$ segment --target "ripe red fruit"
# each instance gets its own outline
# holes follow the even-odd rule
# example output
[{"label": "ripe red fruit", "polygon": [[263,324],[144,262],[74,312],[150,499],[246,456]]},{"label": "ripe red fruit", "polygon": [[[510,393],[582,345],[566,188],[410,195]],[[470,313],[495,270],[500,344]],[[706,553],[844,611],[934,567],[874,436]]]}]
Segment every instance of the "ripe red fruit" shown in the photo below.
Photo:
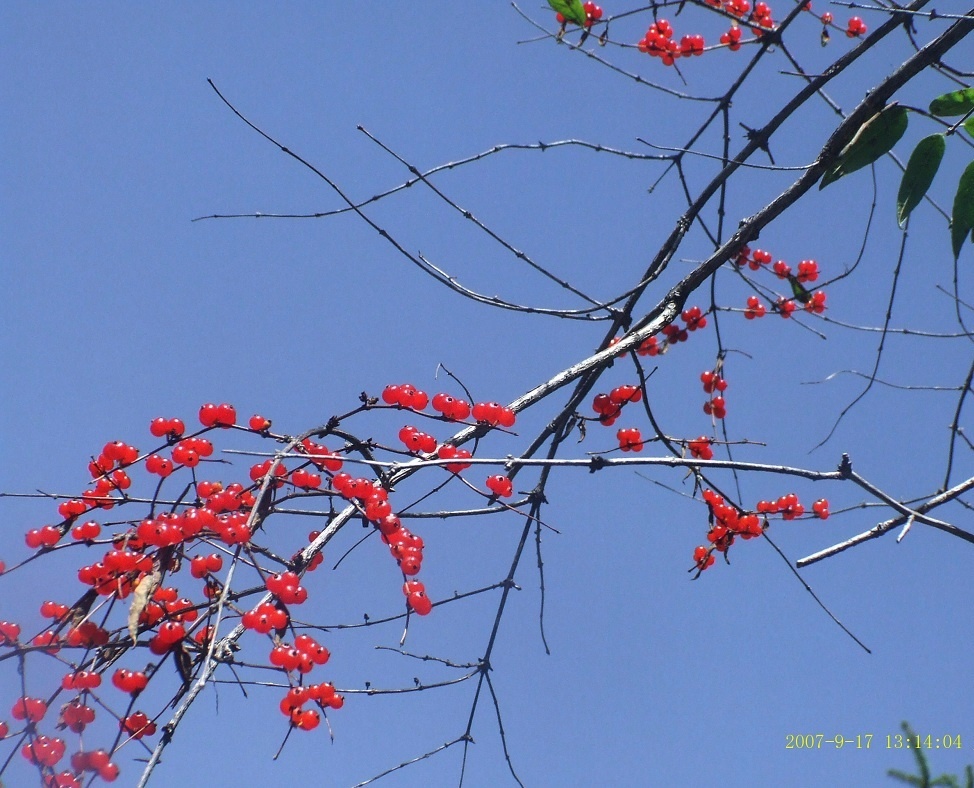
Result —
[{"label": "ripe red fruit", "polygon": [[[720,36],[720,43],[728,46],[731,51],[736,51],[740,49],[741,29],[735,25],[728,29],[728,31]],[[744,260],[739,259],[737,264],[742,265],[746,262],[747,253],[744,251]],[[752,266],[755,271],[760,266]],[[745,246],[742,251],[748,249]]]},{"label": "ripe red fruit", "polygon": [[814,260],[804,260],[798,263],[797,272],[797,277],[798,281],[803,283],[817,280],[819,273],[818,263]]},{"label": "ripe red fruit", "polygon": [[322,444],[317,444],[309,438],[302,441],[302,446],[313,463],[321,470],[336,472],[340,470],[343,464],[341,458]]},{"label": "ripe red fruit", "polygon": [[214,553],[207,556],[198,555],[192,558],[190,570],[193,577],[200,579],[204,578],[207,574],[219,571],[223,565],[223,559],[221,555]]},{"label": "ripe red fruit", "polygon": [[640,387],[633,385],[623,385],[612,390],[608,396],[610,403],[618,408],[630,402],[639,402],[642,398],[642,393]]},{"label": "ripe red fruit", "polygon": [[40,607],[40,615],[45,618],[58,619],[65,615],[69,609],[68,605],[47,600],[43,602]]},{"label": "ripe red fruit", "polygon": [[297,651],[308,656],[315,664],[322,665],[327,663],[330,658],[330,652],[309,635],[301,634],[296,637],[294,647]]},{"label": "ripe red fruit", "polygon": [[205,403],[200,408],[198,416],[201,425],[208,428],[215,425],[217,417],[217,406],[212,403]]},{"label": "ripe red fruit", "polygon": [[857,16],[853,16],[849,20],[847,25],[846,34],[849,37],[858,37],[864,35],[867,31],[867,27],[861,18]]},{"label": "ripe red fruit", "polygon": [[390,405],[396,405],[402,408],[407,408],[419,411],[424,409],[429,402],[428,395],[424,392],[415,388],[412,384],[403,384],[386,386],[381,395],[382,401]]},{"label": "ripe red fruit", "polygon": [[815,314],[820,314],[826,310],[826,293],[823,291],[816,291],[805,304],[805,308],[806,310]]},{"label": "ripe red fruit", "polygon": [[644,446],[640,432],[637,428],[626,428],[618,431],[617,436],[619,443],[620,449],[625,452],[632,451],[637,452],[641,452]]},{"label": "ripe red fruit", "polygon": [[682,37],[680,43],[680,51],[682,56],[703,55],[705,44],[703,36],[699,35],[687,35]]},{"label": "ripe red fruit", "polygon": [[703,408],[704,412],[709,415],[712,415],[714,419],[723,419],[726,415],[726,403],[724,398],[719,395],[704,403]]},{"label": "ripe red fruit", "polygon": [[719,376],[716,372],[708,370],[700,374],[700,379],[703,385],[703,390],[707,393],[712,393],[716,391],[722,392],[726,390],[728,384],[724,379]]},{"label": "ripe red fruit", "polygon": [[64,690],[85,690],[97,688],[101,683],[101,675],[97,673],[82,670],[72,673],[65,674],[62,680],[61,685]]},{"label": "ripe red fruit", "polygon": [[493,426],[501,426],[507,428],[512,427],[516,420],[516,416],[513,411],[497,402],[479,402],[472,406],[471,413],[473,418],[479,422],[483,422]]},{"label": "ripe red fruit", "polygon": [[711,442],[709,438],[705,436],[700,436],[699,438],[688,442],[687,446],[692,456],[700,459],[709,460],[713,458],[713,452],[711,446]]},{"label": "ripe red fruit", "polygon": [[89,521],[75,526],[71,530],[72,538],[78,541],[86,541],[95,539],[99,536],[101,529],[99,524],[94,521]]},{"label": "ripe red fruit", "polygon": [[699,546],[694,549],[693,557],[695,564],[695,568],[700,571],[703,571],[714,563],[715,559],[711,551],[707,547]]},{"label": "ripe red fruit", "polygon": [[778,512],[784,520],[793,520],[803,515],[805,511],[804,506],[800,503],[797,495],[793,493],[789,493],[779,498],[776,504]]},{"label": "ripe red fruit", "polygon": [[54,526],[50,525],[46,525],[39,529],[33,529],[27,532],[25,536],[25,541],[28,547],[32,549],[36,549],[44,547],[54,547],[60,539],[60,530]]},{"label": "ripe red fruit", "polygon": [[236,412],[234,407],[226,402],[216,406],[214,425],[224,428],[228,428],[232,426],[236,423]]},{"label": "ripe red fruit", "polygon": [[311,730],[317,727],[320,722],[320,715],[316,710],[312,709],[303,710],[299,709],[295,709],[290,716],[291,721],[295,728],[303,730]]},{"label": "ripe red fruit", "polygon": [[17,638],[20,637],[20,626],[10,621],[0,621],[0,646],[6,646],[17,642]]},{"label": "ripe red fruit", "polygon": [[590,27],[602,17],[603,13],[603,9],[594,2],[586,2],[582,5],[586,15],[585,27]]},{"label": "ripe red fruit", "polygon": [[759,298],[756,296],[750,296],[747,300],[747,308],[745,311],[745,318],[749,320],[763,317],[766,313],[766,308]]},{"label": "ripe red fruit", "polygon": [[76,733],[81,733],[87,725],[94,721],[95,717],[95,711],[91,707],[77,701],[63,705],[60,712],[59,724],[63,724],[72,731]]},{"label": "ripe red fruit", "polygon": [[114,686],[124,692],[135,695],[142,691],[147,685],[148,679],[145,673],[140,671],[136,672],[125,669],[117,669],[112,677],[112,682]]},{"label": "ripe red fruit", "polygon": [[172,461],[157,454],[153,454],[146,458],[145,465],[146,471],[164,478],[168,476],[173,472],[174,468]]},{"label": "ripe red fruit", "polygon": [[430,613],[432,609],[432,602],[426,595],[424,591],[415,591],[408,594],[407,601],[411,609],[419,615],[424,616]]},{"label": "ripe red fruit", "polygon": [[294,573],[289,571],[279,574],[268,576],[265,583],[268,590],[277,596],[284,605],[301,604],[307,600],[307,590],[301,585],[298,576]]},{"label": "ripe red fruit", "polygon": [[779,313],[783,318],[788,318],[796,311],[797,306],[794,300],[781,298],[777,302],[776,306]]},{"label": "ripe red fruit", "polygon": [[45,701],[39,698],[25,697],[21,697],[16,700],[13,705],[11,711],[11,715],[14,719],[27,721],[33,723],[39,722],[46,715],[47,709],[47,705]]},{"label": "ripe red fruit", "polygon": [[63,757],[65,750],[65,742],[61,739],[41,735],[29,741],[21,748],[21,755],[30,762],[43,766],[52,767]]},{"label": "ripe red fruit", "polygon": [[512,482],[506,475],[494,475],[487,478],[486,483],[487,488],[496,496],[501,497],[510,497],[512,494]]},{"label": "ripe red fruit", "polygon": [[265,431],[271,428],[271,421],[268,419],[256,413],[255,415],[251,416],[248,423],[250,429],[257,432]]},{"label": "ripe red fruit", "polygon": [[128,734],[134,739],[138,740],[145,736],[153,735],[156,731],[156,724],[148,719],[146,714],[140,711],[136,711],[120,721],[120,729],[124,732]]},{"label": "ripe red fruit", "polygon": [[471,413],[470,404],[463,400],[444,393],[438,393],[433,397],[432,404],[433,409],[441,413],[447,420],[454,421],[462,421],[469,417]]},{"label": "ripe red fruit", "polygon": [[[451,444],[442,444],[437,450],[437,456],[442,459],[451,459],[456,458],[460,460],[471,458],[471,453],[465,449],[456,447]],[[452,473],[458,474],[464,470],[470,467],[470,463],[458,462],[446,464],[444,467]]]},{"label": "ripe red fruit", "polygon": [[179,418],[167,419],[159,416],[150,423],[150,433],[155,437],[165,437],[171,439],[179,439],[184,433],[185,429],[185,425]]},{"label": "ripe red fruit", "polygon": [[813,513],[819,518],[824,520],[828,518],[830,514],[829,509],[829,503],[827,499],[822,498],[813,503]]},{"label": "ripe red fruit", "polygon": [[33,638],[31,642],[33,646],[43,649],[44,653],[55,654],[60,650],[59,639],[57,633],[52,630],[40,633]]},{"label": "ripe red fruit", "polygon": [[303,489],[316,489],[320,487],[322,483],[322,479],[320,475],[316,473],[310,472],[304,469],[296,469],[291,475],[291,481],[294,486]]},{"label": "ripe red fruit", "polygon": [[428,453],[435,451],[436,447],[436,439],[432,436],[419,430],[413,426],[407,425],[402,428],[398,434],[399,439],[405,446],[407,450],[413,453],[421,452]]}]

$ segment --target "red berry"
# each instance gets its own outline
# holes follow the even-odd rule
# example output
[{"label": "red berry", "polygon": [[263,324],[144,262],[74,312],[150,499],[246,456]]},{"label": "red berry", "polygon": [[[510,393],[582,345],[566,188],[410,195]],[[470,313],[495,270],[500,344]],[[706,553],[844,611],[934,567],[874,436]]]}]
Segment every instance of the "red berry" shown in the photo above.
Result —
[{"label": "red berry", "polygon": [[826,310],[826,293],[823,291],[816,291],[805,304],[805,308],[806,310],[815,314],[820,314]]},{"label": "red berry", "polygon": [[201,425],[205,427],[211,427],[215,425],[218,413],[216,404],[210,403],[206,403],[200,407],[198,417]]},{"label": "red berry", "polygon": [[620,448],[623,452],[630,451],[641,452],[644,446],[639,429],[633,428],[627,428],[617,431],[617,437]]},{"label": "red berry", "polygon": [[496,497],[510,497],[512,494],[512,482],[506,475],[494,475],[487,478],[486,485]]},{"label": "red berry", "polygon": [[777,303],[776,306],[779,313],[783,318],[789,318],[797,308],[797,306],[794,300],[780,298]]},{"label": "red berry", "polygon": [[808,282],[815,281],[819,275],[818,263],[814,260],[804,260],[798,263],[797,272],[797,278],[799,282]]},{"label": "red berry", "polygon": [[215,425],[225,428],[233,426],[236,422],[236,412],[234,407],[226,402],[216,406]]},{"label": "red berry", "polygon": [[432,606],[432,602],[426,595],[424,591],[415,591],[408,594],[407,601],[411,609],[419,615],[424,616],[431,612]]},{"label": "red berry", "polygon": [[781,279],[787,279],[791,272],[791,268],[783,260],[779,260],[774,264],[773,269],[774,273]]},{"label": "red berry", "polygon": [[716,561],[710,550],[707,547],[699,546],[694,549],[693,557],[695,564],[695,568],[702,571],[712,565]]},{"label": "red berry", "polygon": [[26,720],[33,723],[40,721],[46,715],[47,709],[47,703],[40,698],[22,697],[16,700],[13,705],[11,711],[11,715],[14,719],[21,720]]},{"label": "red berry", "polygon": [[849,19],[847,26],[846,33],[848,37],[858,37],[863,35],[867,32],[867,28],[863,21],[860,17],[854,16]]},{"label": "red berry", "polygon": [[747,300],[747,308],[745,311],[745,318],[749,320],[763,317],[766,313],[766,309],[764,305],[757,296],[750,296]]},{"label": "red berry", "polygon": [[251,416],[248,423],[249,428],[255,432],[259,432],[269,430],[271,426],[271,421],[268,419],[256,413],[255,415]]},{"label": "red berry", "polygon": [[705,460],[709,460],[713,458],[713,453],[710,439],[705,436],[699,438],[688,442],[687,447],[693,457]]}]

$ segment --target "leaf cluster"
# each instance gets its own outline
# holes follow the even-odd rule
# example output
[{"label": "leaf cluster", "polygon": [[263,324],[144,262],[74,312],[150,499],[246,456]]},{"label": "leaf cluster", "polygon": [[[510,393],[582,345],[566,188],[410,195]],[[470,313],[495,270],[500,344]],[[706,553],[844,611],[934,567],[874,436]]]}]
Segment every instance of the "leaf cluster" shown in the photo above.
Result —
[{"label": "leaf cluster", "polygon": [[[820,189],[851,173],[868,166],[890,151],[907,130],[909,110],[894,102],[884,107],[862,125],[853,138],[841,151],[834,162],[826,171],[819,185]],[[913,210],[925,197],[937,174],[946,150],[946,138],[957,128],[953,125],[948,131],[927,136],[917,144],[911,154],[900,184],[897,197],[897,221],[902,227]],[[974,244],[974,160],[961,173],[953,203],[950,222],[951,240],[955,261],[959,256],[965,240],[969,237]],[[960,125],[974,138],[974,88],[966,88],[941,95],[930,101],[929,114],[939,117],[965,117]]]}]

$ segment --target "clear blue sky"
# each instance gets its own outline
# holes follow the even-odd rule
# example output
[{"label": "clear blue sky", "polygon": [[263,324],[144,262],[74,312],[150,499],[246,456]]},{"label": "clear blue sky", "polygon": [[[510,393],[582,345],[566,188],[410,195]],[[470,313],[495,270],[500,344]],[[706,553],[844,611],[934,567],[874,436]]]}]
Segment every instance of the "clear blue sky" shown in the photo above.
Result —
[{"label": "clear blue sky", "polygon": [[[434,378],[439,363],[456,373],[479,398],[506,402],[595,349],[603,327],[501,312],[461,300],[418,272],[356,218],[190,221],[213,213],[325,212],[342,206],[327,186],[236,120],[205,82],[209,77],[250,118],[361,199],[404,181],[406,169],[355,129],[359,123],[421,169],[470,155],[500,143],[581,139],[645,153],[635,137],[679,147],[710,106],[669,98],[550,42],[522,43],[537,34],[507,3],[294,3],[273,7],[211,2],[157,6],[12,3],[0,9],[3,168],[0,213],[4,278],[0,490],[80,491],[89,455],[114,438],[149,447],[148,422],[159,414],[191,421],[202,401],[232,401],[244,417],[257,410],[293,434],[356,406],[358,394],[408,380],[429,391],[456,388]],[[777,554],[764,543],[745,543],[694,583],[686,571],[707,527],[704,506],[626,471],[568,470],[550,484],[544,547],[548,657],[540,640],[538,576],[529,555],[501,628],[492,671],[513,764],[526,785],[884,786],[887,767],[912,768],[911,755],[884,746],[904,718],[923,734],[961,735],[965,750],[931,752],[934,774],[974,762],[969,643],[972,586],[968,545],[917,525],[904,542],[876,541],[801,572],[827,605],[874,653],[866,654],[823,614]],[[937,489],[956,395],[877,388],[851,413],[826,447],[809,454],[862,384],[849,375],[820,386],[801,385],[843,369],[871,370],[878,337],[805,319],[828,340],[772,315],[753,323],[729,313],[720,318],[728,359],[729,434],[763,444],[735,456],[829,470],[849,451],[861,473],[902,499]],[[492,228],[580,288],[604,298],[632,285],[684,208],[673,174],[649,194],[662,166],[573,149],[504,153],[439,177],[438,185]],[[449,690],[373,698],[354,696],[331,717],[334,733],[293,734],[278,761],[272,760],[286,728],[274,690],[243,700],[231,685],[202,697],[180,728],[155,779],[161,785],[353,784],[462,734],[474,686],[470,683]],[[412,251],[421,251],[473,289],[546,306],[579,306],[416,186],[376,205],[372,214]],[[815,257],[829,279],[852,265],[859,251],[872,194],[866,171],[807,199],[765,232],[758,245],[791,262]],[[436,599],[501,579],[521,528],[515,518],[417,524],[428,547],[422,577]],[[356,525],[334,542],[314,587],[321,620],[334,623],[399,612],[399,578],[387,555],[370,543],[329,571],[360,535]],[[934,288],[953,277],[944,219],[924,205],[914,219],[893,324],[952,331],[950,299]],[[829,290],[831,318],[880,325],[900,237],[891,214],[897,174],[888,161],[878,167],[877,214],[857,273]],[[651,385],[654,410],[670,435],[693,436],[710,430],[697,375],[714,364],[713,327],[663,357]],[[444,674],[372,647],[397,644],[400,628],[323,637],[335,656],[322,675],[340,687],[399,686]],[[494,598],[441,607],[411,627],[408,649],[465,662],[479,658],[489,632]],[[880,375],[893,384],[958,386],[969,364],[966,341],[892,338]],[[39,600],[77,596],[76,559],[0,578],[0,617],[35,623]],[[750,53],[716,52],[685,64],[686,88],[675,73],[634,51],[609,47],[598,54],[678,90],[714,95]],[[889,511],[857,508],[830,519],[775,526],[771,533],[792,561],[870,527]],[[778,164],[808,164],[834,127],[836,114],[818,101],[792,122],[773,149]],[[763,86],[735,104],[736,121],[758,127],[797,86],[779,52],[753,78]],[[509,784],[493,710],[479,709],[465,785]],[[4,498],[0,558],[12,564],[26,556],[22,533],[55,518],[50,503]],[[826,495],[836,511],[865,500],[850,488],[748,476],[741,481],[745,502],[795,491],[807,502]],[[754,172],[731,188],[726,220],[730,229],[790,183],[795,173]],[[883,45],[829,92],[846,111],[900,60],[902,49]],[[460,750],[454,749],[384,780],[390,786],[451,785],[458,779]],[[851,45],[840,35],[823,51],[816,23],[808,18],[795,27],[794,52],[812,74]],[[787,734],[874,734],[871,749],[786,750]],[[516,454],[552,413],[539,406],[518,422],[519,437],[491,439],[486,454]],[[689,238],[664,285],[709,250],[702,236]],[[719,301],[740,307],[751,290],[722,273]],[[18,689],[9,661],[0,666],[0,720]],[[613,447],[615,430],[592,429],[576,456]],[[355,427],[392,443],[401,416]],[[919,105],[950,85],[932,78],[905,101]],[[639,40],[644,19],[618,22],[612,37]],[[645,472],[688,495],[681,471]],[[691,159],[691,185],[705,184],[714,167]],[[633,380],[620,363],[599,390]],[[18,754],[7,785],[30,784]],[[969,475],[970,452],[959,448],[955,481]],[[138,767],[122,757],[122,785],[134,780]],[[551,27],[542,2],[523,9]],[[723,27],[709,21],[699,29],[713,41]],[[934,131],[920,122],[907,140]],[[719,149],[713,132],[699,146]]]}]

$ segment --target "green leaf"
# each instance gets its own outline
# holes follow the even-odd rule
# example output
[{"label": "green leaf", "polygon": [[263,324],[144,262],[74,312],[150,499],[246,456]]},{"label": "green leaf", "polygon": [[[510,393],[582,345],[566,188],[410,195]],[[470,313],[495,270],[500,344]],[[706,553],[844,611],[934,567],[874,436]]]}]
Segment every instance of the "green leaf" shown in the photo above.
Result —
[{"label": "green leaf", "polygon": [[932,100],[929,107],[930,113],[940,116],[951,116],[964,115],[974,109],[974,87],[946,93]]},{"label": "green leaf", "polygon": [[967,132],[974,138],[974,115],[964,121],[964,127]]},{"label": "green leaf", "polygon": [[907,167],[902,178],[897,198],[897,221],[901,227],[911,212],[920,202],[929,188],[938,170],[946,149],[946,142],[943,134],[935,134],[925,138],[918,143],[910,157]]},{"label": "green leaf", "polygon": [[819,187],[821,189],[845,175],[869,165],[891,150],[895,144],[905,133],[908,122],[908,114],[906,108],[894,103],[885,107],[863,124],[849,143],[839,154],[835,162],[825,173]]},{"label": "green leaf", "polygon": [[586,15],[582,0],[547,0],[552,9],[559,13],[568,21],[575,23],[576,25],[583,26],[586,21]]},{"label": "green leaf", "polygon": [[951,221],[951,234],[953,251],[956,259],[958,258],[964,242],[967,236],[974,228],[974,162],[970,162],[961,176],[954,200]]}]

